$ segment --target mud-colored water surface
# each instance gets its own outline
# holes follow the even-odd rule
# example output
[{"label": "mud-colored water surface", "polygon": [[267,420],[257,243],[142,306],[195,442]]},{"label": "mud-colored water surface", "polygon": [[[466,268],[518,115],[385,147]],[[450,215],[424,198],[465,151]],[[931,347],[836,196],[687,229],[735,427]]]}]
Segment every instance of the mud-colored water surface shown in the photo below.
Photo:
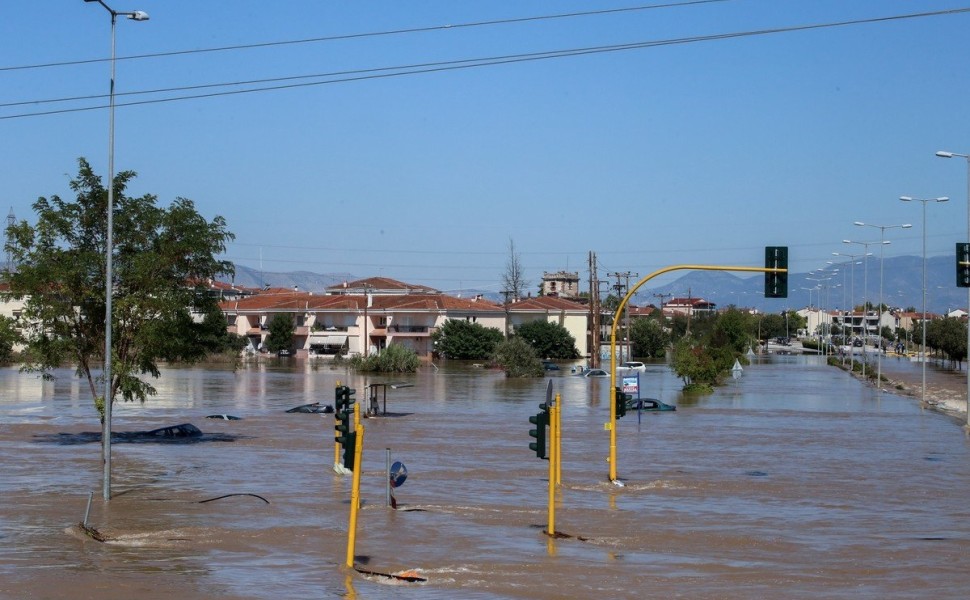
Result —
[{"label": "mud-colored water surface", "polygon": [[[204,433],[192,443],[117,439],[113,447],[113,499],[102,501],[99,425],[89,397],[66,369],[51,383],[9,368],[0,374],[0,598],[130,598],[340,598],[963,598],[970,587],[970,443],[957,420],[922,408],[913,399],[879,392],[815,358],[775,357],[747,366],[742,377],[703,397],[684,397],[668,368],[652,364],[641,377],[642,394],[677,405],[677,412],[629,414],[618,423],[618,472],[624,487],[608,483],[608,381],[573,377],[567,368],[543,380],[509,381],[500,373],[464,365],[441,365],[410,376],[370,377],[296,361],[244,366],[238,370],[166,369],[157,385],[160,394],[143,405],[117,404],[113,430],[132,433],[191,422]],[[414,386],[387,390],[388,416],[366,419],[356,565],[366,571],[418,574],[424,583],[400,582],[345,569],[351,477],[334,473],[334,415],[285,413],[292,406],[332,401],[338,379],[357,389],[360,402],[367,384],[402,380]],[[574,537],[554,539],[545,536],[548,466],[529,450],[528,417],[537,412],[549,379],[563,399],[563,483],[557,494],[556,529]],[[395,493],[397,511],[385,505],[387,450],[408,468],[408,479]],[[100,543],[79,530],[90,492],[95,492],[88,523],[105,537]],[[211,414],[231,414],[241,420],[205,419]]]}]

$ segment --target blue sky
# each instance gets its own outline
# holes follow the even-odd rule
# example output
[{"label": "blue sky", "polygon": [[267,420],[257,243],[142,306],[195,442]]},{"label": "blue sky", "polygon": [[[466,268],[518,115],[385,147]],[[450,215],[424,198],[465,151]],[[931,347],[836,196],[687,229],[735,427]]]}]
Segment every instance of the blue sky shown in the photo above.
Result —
[{"label": "blue sky", "polygon": [[[452,291],[464,288],[499,291],[512,239],[532,285],[545,271],[572,270],[586,280],[588,252],[596,252],[601,276],[611,272],[649,273],[677,263],[760,266],[765,245],[788,245],[793,272],[822,268],[835,252],[862,253],[841,240],[879,241],[879,230],[853,226],[854,221],[885,225],[913,223],[913,229],[886,231],[886,257],[922,254],[922,205],[899,202],[899,195],[952,198],[927,208],[927,255],[946,255],[969,234],[966,161],[935,158],[937,149],[970,154],[970,13],[663,45],[630,50],[132,106],[123,103],[245,88],[220,88],[125,96],[132,92],[646,42],[654,42],[967,8],[970,0],[729,0],[601,14],[464,27],[473,23],[657,5],[661,2],[498,1],[391,2],[112,0],[115,11],[146,10],[150,22],[118,21],[115,168],[139,172],[131,193],[155,193],[163,205],[180,196],[192,199],[207,218],[222,214],[237,237],[226,256],[235,262],[268,271],[349,272],[359,276],[384,276]],[[107,104],[105,99],[49,104],[9,104],[108,93],[108,61],[31,69],[31,65],[105,59],[110,55],[110,19],[103,7],[80,0],[37,0],[0,5],[0,163],[4,172],[0,209],[30,221],[37,196],[65,195],[79,156],[106,173],[108,110],[100,109],[41,116],[21,114]],[[424,28],[428,31],[131,59],[143,55]]]}]

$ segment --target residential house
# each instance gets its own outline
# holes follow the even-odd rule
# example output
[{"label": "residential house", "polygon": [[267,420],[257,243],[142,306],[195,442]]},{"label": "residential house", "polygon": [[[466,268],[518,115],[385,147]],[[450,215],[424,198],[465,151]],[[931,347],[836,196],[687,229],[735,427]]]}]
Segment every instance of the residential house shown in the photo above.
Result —
[{"label": "residential house", "polygon": [[539,320],[555,323],[564,327],[576,341],[576,346],[580,356],[587,356],[589,351],[589,308],[585,305],[565,298],[550,296],[542,296],[523,299],[506,304],[505,309],[508,315],[508,334],[514,334],[516,328],[524,324]]},{"label": "residential house", "polygon": [[543,296],[549,296],[565,298],[579,298],[579,276],[578,272],[572,272],[560,271],[552,273],[544,272],[542,277],[541,292]]},{"label": "residential house", "polygon": [[664,316],[669,318],[678,315],[693,316],[699,314],[708,314],[716,312],[716,304],[705,300],[701,298],[688,298],[673,298],[662,306],[662,312]]},{"label": "residential house", "polygon": [[252,297],[221,303],[220,307],[226,315],[230,332],[248,337],[252,348],[260,349],[266,340],[270,320],[277,314],[289,315],[293,320],[294,328],[293,344],[297,356],[331,355],[343,352],[354,354],[375,354],[393,342],[409,348],[421,356],[431,356],[433,349],[431,335],[450,319],[463,319],[505,331],[506,313],[500,305],[479,298],[469,299],[455,298],[425,287],[405,284],[384,278],[372,278],[334,286],[339,293],[319,295],[308,292],[268,290]]}]

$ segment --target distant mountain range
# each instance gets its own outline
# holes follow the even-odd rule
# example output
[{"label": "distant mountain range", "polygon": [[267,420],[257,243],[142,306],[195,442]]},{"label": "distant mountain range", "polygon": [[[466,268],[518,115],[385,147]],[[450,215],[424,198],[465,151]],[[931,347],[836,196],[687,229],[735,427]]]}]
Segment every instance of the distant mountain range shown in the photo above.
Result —
[{"label": "distant mountain range", "polygon": [[[878,304],[880,287],[880,261],[870,257],[866,265],[856,264],[853,274],[850,265],[841,266],[839,272],[825,281],[819,281],[827,274],[790,273],[788,279],[788,297],[784,299],[764,299],[764,275],[741,276],[729,272],[707,271],[690,271],[672,283],[649,289],[641,289],[636,298],[636,304],[659,304],[661,294],[665,302],[671,297],[697,297],[714,302],[720,307],[732,305],[759,309],[764,312],[779,312],[789,308],[797,310],[811,305],[829,309],[841,309],[853,303],[858,307],[866,297],[872,304]],[[892,307],[922,309],[923,262],[921,257],[904,256],[885,259],[883,266],[883,302]],[[928,312],[943,314],[955,309],[967,307],[967,289],[956,287],[956,266],[954,256],[940,256],[926,259],[926,299]]]},{"label": "distant mountain range", "polygon": [[[675,281],[661,286],[641,288],[632,302],[637,305],[658,304],[673,297],[692,297],[714,302],[720,307],[735,305],[746,308],[756,308],[764,312],[779,312],[786,309],[802,309],[810,304],[828,309],[841,309],[850,303],[854,289],[855,305],[861,305],[866,291],[870,302],[874,304],[879,302],[880,267],[878,259],[869,258],[866,269],[860,264],[855,266],[854,275],[847,264],[833,277],[823,282],[816,281],[823,276],[804,273],[791,273],[788,279],[788,299],[764,299],[764,275],[740,276],[730,272],[710,271],[688,271]],[[330,286],[367,277],[348,273],[330,273],[322,274],[305,271],[285,272],[266,272],[236,264],[236,273],[232,282],[243,287],[282,287],[322,293]],[[913,256],[885,258],[883,269],[883,296],[886,304],[895,307],[922,309],[922,258]],[[967,289],[956,287],[955,259],[952,255],[927,258],[926,269],[927,311],[941,314],[967,306]],[[461,295],[470,297],[480,293],[489,300],[501,303],[502,297],[494,293],[466,290]],[[823,285],[819,301],[818,285]],[[421,280],[407,283],[422,284]]]},{"label": "distant mountain range", "polygon": [[361,278],[349,273],[336,273],[320,274],[307,271],[281,272],[266,272],[236,264],[235,269],[235,275],[231,281],[227,278],[223,280],[241,287],[256,288],[268,287],[281,288],[296,288],[300,290],[321,293],[328,287],[347,281],[352,281]]}]

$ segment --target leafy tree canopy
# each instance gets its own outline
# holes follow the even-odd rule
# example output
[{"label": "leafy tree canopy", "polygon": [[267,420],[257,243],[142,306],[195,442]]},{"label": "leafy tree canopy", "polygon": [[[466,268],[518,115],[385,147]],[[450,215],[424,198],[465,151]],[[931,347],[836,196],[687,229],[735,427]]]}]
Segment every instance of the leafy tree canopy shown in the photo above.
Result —
[{"label": "leafy tree canopy", "polygon": [[0,316],[0,364],[10,362],[13,357],[13,349],[15,344],[20,341],[20,335],[16,328],[16,322],[12,319],[4,316]]},{"label": "leafy tree canopy", "polygon": [[[197,212],[191,199],[178,198],[167,208],[159,207],[153,194],[133,198],[125,192],[136,173],[124,170],[114,178],[113,241],[112,380],[107,394],[112,402],[119,391],[125,400],[143,399],[155,389],[137,376],[145,374],[159,377],[157,362],[165,360],[201,360],[208,349],[197,343],[204,325],[191,317],[192,311],[206,313],[217,302],[204,291],[208,280],[233,271],[231,263],[216,258],[233,238],[221,216],[208,221]],[[104,360],[107,190],[84,158],[80,158],[78,175],[70,183],[75,201],[40,197],[34,204],[35,226],[23,221],[8,227],[6,247],[18,269],[8,277],[11,295],[25,300],[23,321],[32,325],[25,330],[26,350],[25,369],[45,372],[64,363],[75,363],[78,375],[85,379],[96,406],[103,411],[99,372]]]},{"label": "leafy tree canopy", "polygon": [[461,360],[487,360],[492,354],[497,344],[504,339],[502,332],[496,329],[484,326],[480,324],[458,319],[451,319],[446,321],[442,327],[432,333],[432,339],[435,343],[437,352],[446,358]]},{"label": "leafy tree canopy", "polygon": [[265,342],[266,349],[273,354],[285,349],[290,349],[292,342],[292,337],[295,330],[295,326],[292,319],[289,315],[278,313],[271,318],[267,326],[268,332]]},{"label": "leafy tree canopy", "polygon": [[543,370],[541,362],[533,347],[520,337],[516,336],[497,345],[493,358],[493,362],[503,369],[508,377],[543,377]]},{"label": "leafy tree canopy", "polygon": [[651,318],[638,318],[632,322],[630,337],[634,347],[634,356],[648,358],[659,358],[665,356],[666,350],[670,342],[670,337],[659,320]]},{"label": "leafy tree canopy", "polygon": [[541,320],[537,320],[517,326],[515,332],[516,336],[521,338],[534,348],[537,355],[542,358],[567,360],[578,358],[579,354],[576,345],[575,339],[566,328],[557,323]]}]

